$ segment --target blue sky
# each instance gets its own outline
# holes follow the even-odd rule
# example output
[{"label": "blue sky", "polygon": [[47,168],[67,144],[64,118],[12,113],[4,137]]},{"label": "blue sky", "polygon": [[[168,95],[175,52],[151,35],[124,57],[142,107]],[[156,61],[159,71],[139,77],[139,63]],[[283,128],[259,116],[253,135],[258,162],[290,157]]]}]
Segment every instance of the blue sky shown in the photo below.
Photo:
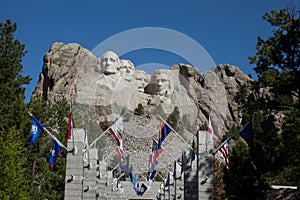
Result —
[{"label": "blue sky", "polygon": [[[43,57],[54,42],[77,43],[91,51],[100,44],[115,35],[130,30],[146,27],[155,27],[168,29],[185,35],[202,46],[216,64],[222,64],[226,63],[237,66],[246,74],[254,75],[253,66],[249,65],[248,56],[256,53],[255,47],[258,35],[266,38],[272,34],[272,27],[262,19],[263,14],[273,9],[278,10],[287,6],[288,0],[229,0],[225,1],[217,0],[206,1],[196,0],[189,0],[185,1],[173,0],[158,1],[128,0],[95,1],[90,0],[84,1],[71,0],[19,1],[14,0],[6,1],[2,0],[0,10],[0,21],[4,22],[7,18],[18,24],[16,38],[26,45],[27,53],[23,60],[23,74],[32,77],[31,85],[26,86],[26,102],[28,101],[37,83],[39,75],[42,71]],[[121,59],[129,59],[137,66],[141,66],[147,63],[158,63],[169,66],[179,63],[185,63],[190,62],[180,56],[166,50],[143,48],[121,55]]]}]

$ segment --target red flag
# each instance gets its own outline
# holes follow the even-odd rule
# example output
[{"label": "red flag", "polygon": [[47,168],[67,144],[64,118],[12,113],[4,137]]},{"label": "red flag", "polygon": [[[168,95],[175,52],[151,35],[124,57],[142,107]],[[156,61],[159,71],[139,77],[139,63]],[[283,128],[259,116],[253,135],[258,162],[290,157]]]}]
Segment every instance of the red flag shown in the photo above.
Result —
[{"label": "red flag", "polygon": [[228,144],[226,143],[219,149],[219,153],[220,152],[223,159],[224,159],[226,168],[228,169],[229,167],[228,151]]},{"label": "red flag", "polygon": [[124,155],[122,150],[118,147],[116,148],[116,152],[121,162],[122,160],[123,162]]},{"label": "red flag", "polygon": [[70,112],[69,120],[68,124],[68,128],[67,132],[66,139],[67,140],[71,139],[71,134],[73,125],[72,116],[72,112]]}]

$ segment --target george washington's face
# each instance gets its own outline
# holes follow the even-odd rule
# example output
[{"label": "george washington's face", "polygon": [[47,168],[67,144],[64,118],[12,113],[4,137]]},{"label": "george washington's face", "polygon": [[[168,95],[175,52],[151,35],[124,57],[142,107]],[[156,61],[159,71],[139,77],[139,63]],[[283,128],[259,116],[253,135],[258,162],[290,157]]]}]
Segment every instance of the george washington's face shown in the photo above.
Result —
[{"label": "george washington's face", "polygon": [[120,61],[118,57],[114,52],[110,51],[109,51],[105,53],[104,53],[100,60],[99,60],[98,64],[100,64],[101,69],[105,75],[115,74],[118,73],[120,66]]}]

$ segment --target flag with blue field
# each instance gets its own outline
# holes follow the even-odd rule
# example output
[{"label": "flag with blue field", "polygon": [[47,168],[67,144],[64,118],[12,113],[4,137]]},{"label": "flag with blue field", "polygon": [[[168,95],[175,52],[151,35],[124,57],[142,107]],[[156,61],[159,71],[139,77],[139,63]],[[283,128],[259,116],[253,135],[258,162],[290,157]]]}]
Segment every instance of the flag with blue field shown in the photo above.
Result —
[{"label": "flag with blue field", "polygon": [[37,138],[44,128],[42,124],[33,116],[32,117],[32,127],[30,139],[30,145],[34,144],[36,142],[36,138]]},{"label": "flag with blue field", "polygon": [[162,143],[164,140],[168,135],[171,131],[171,128],[165,123],[161,121],[160,122],[159,136],[158,139],[158,149],[162,149]]},{"label": "flag with blue field", "polygon": [[245,141],[248,145],[251,151],[252,149],[253,151],[254,145],[254,141],[252,129],[252,125],[253,124],[249,123],[247,124],[241,129],[240,134],[240,135]]}]

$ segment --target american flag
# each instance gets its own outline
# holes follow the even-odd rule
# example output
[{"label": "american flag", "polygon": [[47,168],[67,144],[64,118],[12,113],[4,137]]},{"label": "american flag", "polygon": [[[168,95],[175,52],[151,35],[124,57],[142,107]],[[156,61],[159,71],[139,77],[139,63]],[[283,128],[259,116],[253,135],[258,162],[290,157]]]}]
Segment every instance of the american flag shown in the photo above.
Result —
[{"label": "american flag", "polygon": [[123,150],[122,138],[123,130],[123,120],[121,116],[109,129],[109,130],[117,142],[118,146],[120,146],[120,149]]},{"label": "american flag", "polygon": [[219,151],[221,155],[221,156],[225,162],[225,165],[227,169],[229,168],[229,164],[228,153],[228,145],[226,142],[219,150]]}]

